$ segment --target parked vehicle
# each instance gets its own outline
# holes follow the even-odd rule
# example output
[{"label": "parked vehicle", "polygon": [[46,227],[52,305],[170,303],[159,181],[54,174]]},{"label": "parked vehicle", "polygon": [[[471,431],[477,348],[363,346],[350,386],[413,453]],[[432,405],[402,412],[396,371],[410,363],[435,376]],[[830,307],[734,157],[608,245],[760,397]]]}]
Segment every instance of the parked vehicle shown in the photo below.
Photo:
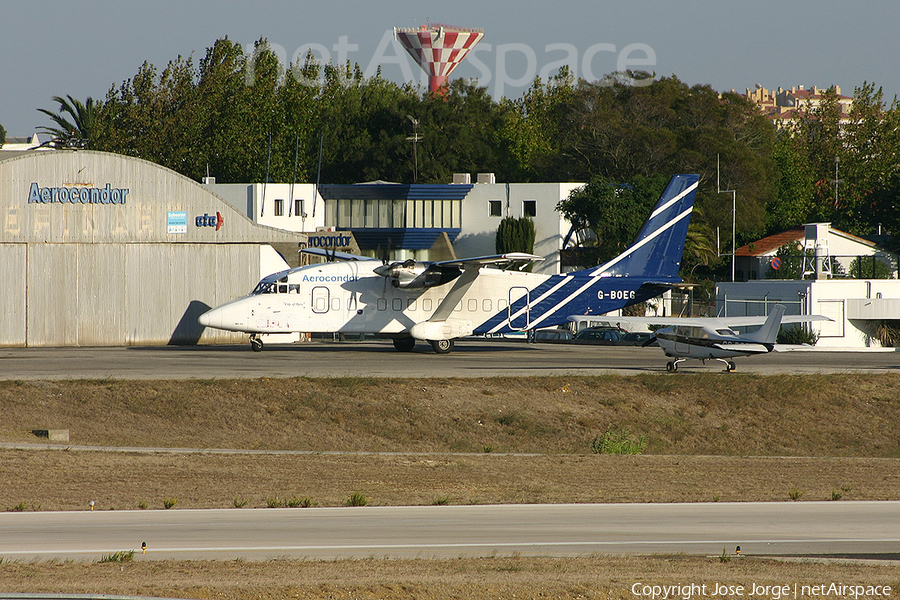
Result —
[{"label": "parked vehicle", "polygon": [[653,333],[649,332],[629,332],[623,334],[620,340],[620,344],[625,345],[643,346],[645,344],[652,345],[648,343],[650,342],[654,345],[659,346],[655,341],[655,337]]},{"label": "parked vehicle", "polygon": [[536,330],[533,338],[535,342],[550,343],[568,343],[573,339],[573,335],[568,329],[549,328]]},{"label": "parked vehicle", "polygon": [[624,332],[612,327],[592,327],[580,330],[573,338],[573,343],[580,344],[611,345],[618,344]]}]

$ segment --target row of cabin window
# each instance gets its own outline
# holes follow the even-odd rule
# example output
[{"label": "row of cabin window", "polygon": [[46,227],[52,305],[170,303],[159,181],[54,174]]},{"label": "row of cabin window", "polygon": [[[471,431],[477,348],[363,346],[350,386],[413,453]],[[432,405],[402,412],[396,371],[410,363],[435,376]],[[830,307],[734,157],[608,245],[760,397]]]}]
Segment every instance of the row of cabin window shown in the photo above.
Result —
[{"label": "row of cabin window", "polygon": [[[391,310],[399,312],[404,310],[404,299],[400,298],[394,298],[391,303]],[[480,302],[482,312],[491,313],[493,309],[494,302],[490,299],[482,299]],[[472,298],[467,301],[467,305],[468,312],[477,312],[479,309],[479,299]],[[427,312],[433,310],[433,304],[431,298],[422,299],[422,310]],[[376,310],[383,311],[387,310],[387,300],[383,298],[379,298],[376,302]],[[407,310],[416,311],[417,299],[407,299],[405,302]],[[501,299],[496,301],[497,311],[502,310],[508,307],[508,300]],[[462,302],[458,302],[453,312],[460,312],[462,309]]]},{"label": "row of cabin window", "polygon": [[[313,311],[319,313],[331,311],[341,311],[341,300],[333,296],[330,300],[324,295],[313,297]],[[417,306],[417,299],[410,299],[394,298],[391,303],[391,310],[398,312],[404,311],[404,303],[407,310],[415,311]],[[480,303],[482,312],[493,313],[494,302],[490,299],[482,299]],[[422,301],[422,310],[428,312],[434,309],[433,299],[425,297]],[[479,299],[468,299],[467,304],[468,312],[478,312]],[[388,308],[387,300],[380,297],[376,302],[376,309],[385,312]],[[497,311],[503,310],[508,307],[508,301],[504,299],[496,300]],[[454,312],[459,312],[463,309],[461,302],[454,308]],[[348,305],[348,309],[354,309]]]},{"label": "row of cabin window", "polygon": [[[536,200],[523,200],[523,216],[528,217],[536,217]],[[502,201],[498,200],[489,200],[489,216],[494,217],[502,217]]]}]

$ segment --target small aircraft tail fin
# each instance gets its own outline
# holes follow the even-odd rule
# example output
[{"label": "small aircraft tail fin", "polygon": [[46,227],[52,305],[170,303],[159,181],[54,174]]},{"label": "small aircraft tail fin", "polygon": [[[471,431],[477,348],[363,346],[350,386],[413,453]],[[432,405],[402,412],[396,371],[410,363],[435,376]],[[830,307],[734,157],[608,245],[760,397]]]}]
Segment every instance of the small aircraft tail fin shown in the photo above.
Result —
[{"label": "small aircraft tail fin", "polygon": [[763,325],[756,331],[742,337],[752,341],[765,344],[774,344],[777,337],[785,310],[784,306],[780,304],[776,304]]},{"label": "small aircraft tail fin", "polygon": [[682,259],[689,221],[700,176],[691,173],[673,176],[653,211],[635,240],[623,253],[603,265],[590,269],[589,273],[604,276],[677,277]]}]

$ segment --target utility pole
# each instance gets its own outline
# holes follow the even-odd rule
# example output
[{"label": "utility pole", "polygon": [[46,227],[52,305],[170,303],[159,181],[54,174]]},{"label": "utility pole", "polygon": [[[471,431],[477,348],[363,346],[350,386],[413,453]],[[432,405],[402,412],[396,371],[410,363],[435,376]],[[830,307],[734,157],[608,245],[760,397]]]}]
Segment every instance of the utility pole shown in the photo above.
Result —
[{"label": "utility pole", "polygon": [[719,156],[717,153],[717,193],[732,193],[732,247],[731,251],[732,263],[731,278],[732,282],[735,282],[735,265],[736,243],[736,190],[721,190],[720,186],[719,169]]},{"label": "utility pole", "polygon": [[419,124],[419,120],[415,119],[411,116],[407,114],[407,117],[411,122],[413,126],[414,132],[413,136],[406,137],[405,140],[413,142],[414,154],[414,183],[417,183],[417,144],[421,137],[417,132],[417,129]]}]

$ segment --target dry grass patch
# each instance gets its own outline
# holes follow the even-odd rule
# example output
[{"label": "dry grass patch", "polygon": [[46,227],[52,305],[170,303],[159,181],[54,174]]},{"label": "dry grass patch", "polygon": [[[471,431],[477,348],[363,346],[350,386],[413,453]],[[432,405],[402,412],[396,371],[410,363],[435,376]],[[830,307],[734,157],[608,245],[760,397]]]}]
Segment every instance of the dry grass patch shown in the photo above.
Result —
[{"label": "dry grass patch", "polygon": [[137,555],[134,562],[125,564],[4,564],[0,572],[0,588],[5,591],[96,594],[99,589],[108,594],[209,599],[255,600],[262,597],[271,600],[342,598],[363,598],[435,600],[454,599],[476,600],[525,598],[634,599],[630,587],[635,583],[666,585],[694,583],[702,585],[766,585],[840,583],[900,587],[900,577],[895,567],[873,564],[786,563],[752,559],[735,559],[723,564],[718,559],[675,556],[554,558],[503,557],[436,560],[377,560],[233,562],[141,562]]},{"label": "dry grass patch", "polygon": [[646,454],[841,456],[900,457],[900,375],[758,376],[684,373],[677,377],[654,374],[635,376],[438,379],[309,378],[208,381],[102,381],[0,382],[0,442],[35,442],[31,429],[70,429],[70,443],[92,445],[299,450],[477,452],[587,453],[592,440],[610,427],[647,438]]}]

